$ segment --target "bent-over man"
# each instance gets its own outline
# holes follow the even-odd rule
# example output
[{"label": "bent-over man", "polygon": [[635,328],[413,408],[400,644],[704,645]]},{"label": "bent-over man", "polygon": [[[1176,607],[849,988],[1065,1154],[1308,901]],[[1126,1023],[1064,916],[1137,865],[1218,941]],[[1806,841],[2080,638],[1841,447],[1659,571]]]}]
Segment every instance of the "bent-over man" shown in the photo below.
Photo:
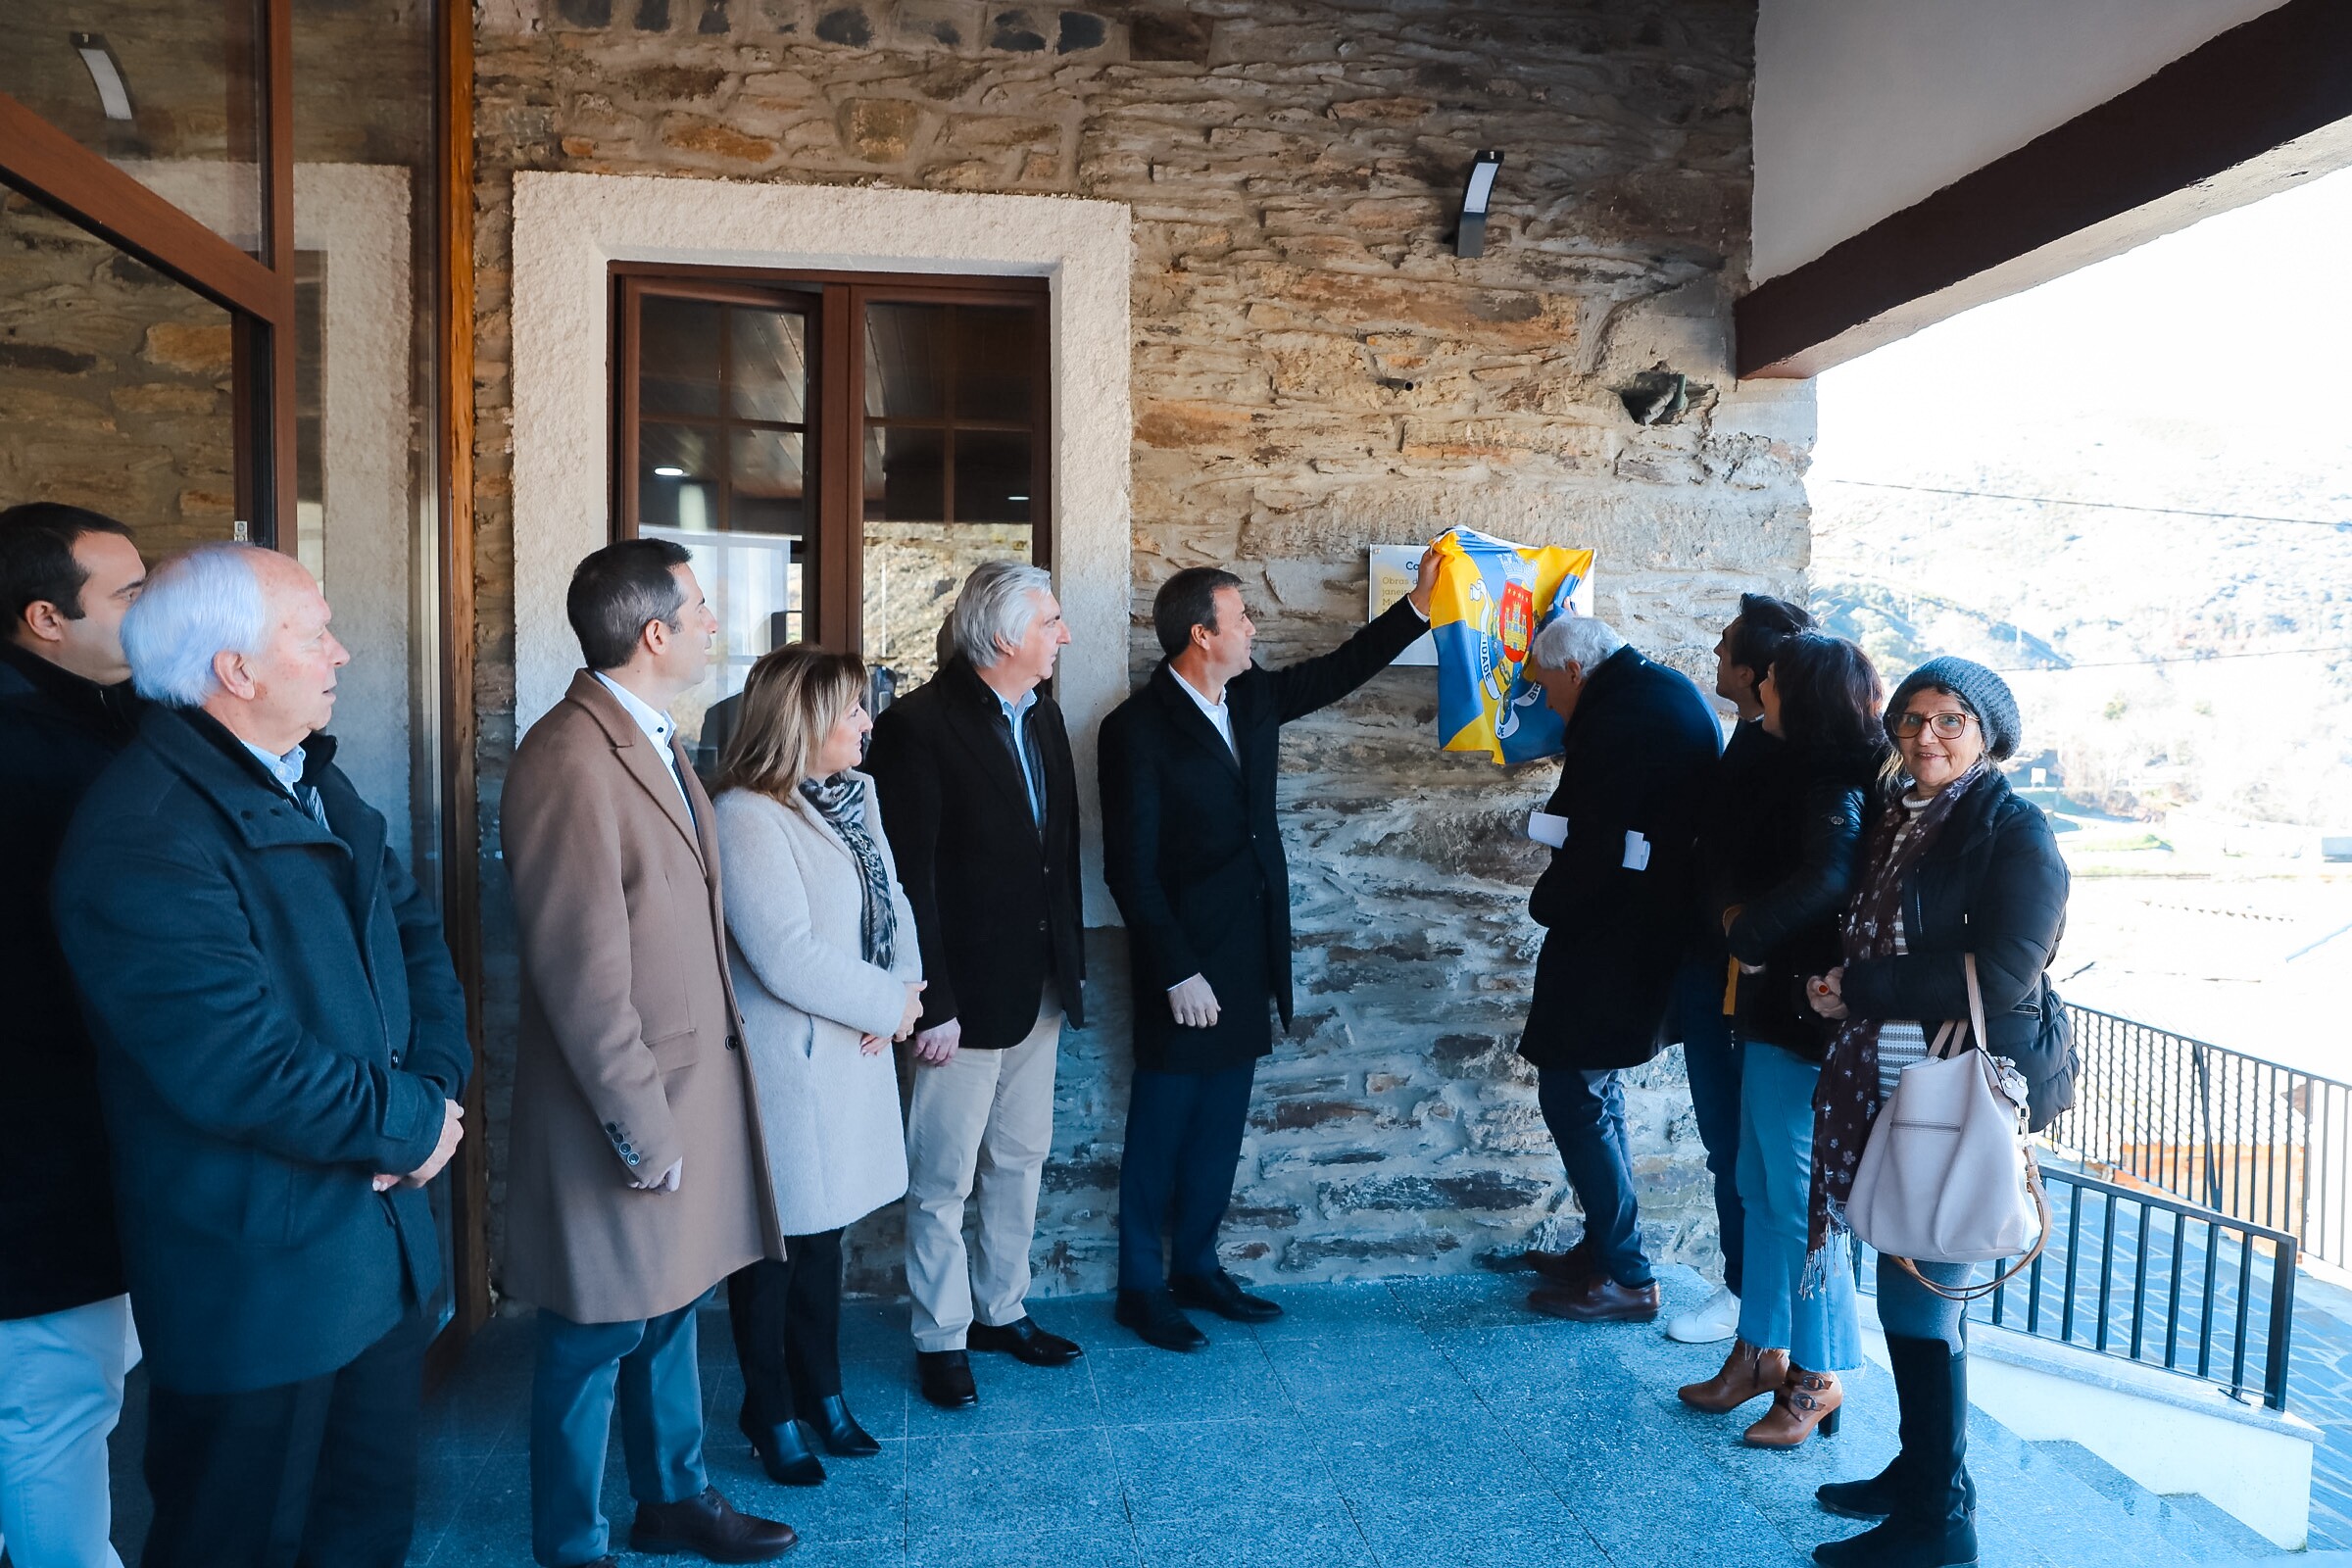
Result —
[{"label": "bent-over man", "polygon": [[1586,1219],[1584,1237],[1546,1271],[1553,1280],[1531,1294],[1530,1306],[1551,1315],[1593,1322],[1654,1319],[1660,1296],[1640,1241],[1638,1208],[1626,1141],[1620,1070],[1644,1063],[1662,1047],[1672,984],[1688,945],[1692,901],[1691,858],[1698,809],[1717,752],[1719,730],[1705,702],[1690,679],[1642,656],[1601,620],[1562,615],[1541,629],[1530,648],[1529,671],[1566,724],[1560,776],[1545,810],[1566,820],[1566,836],[1531,894],[1530,914],[1546,929],[1520,1052],[1539,1071],[1539,1102]]}]

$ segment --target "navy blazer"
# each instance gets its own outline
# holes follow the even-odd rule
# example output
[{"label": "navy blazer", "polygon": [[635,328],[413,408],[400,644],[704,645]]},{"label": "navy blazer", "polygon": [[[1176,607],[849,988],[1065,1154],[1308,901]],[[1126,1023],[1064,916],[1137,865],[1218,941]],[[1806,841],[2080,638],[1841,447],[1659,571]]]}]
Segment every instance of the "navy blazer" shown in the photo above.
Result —
[{"label": "navy blazer", "polygon": [[[1105,878],[1127,924],[1133,956],[1134,1035],[1138,1065],[1149,1070],[1209,1072],[1240,1065],[1271,1052],[1269,995],[1287,1030],[1293,1017],[1290,902],[1287,863],[1275,811],[1280,726],[1344,698],[1387,665],[1428,628],[1408,600],[1399,601],[1331,653],[1274,671],[1253,665],[1228,683],[1225,693],[1236,748],[1230,748],[1165,662],[1102,724],[1099,762],[1103,817]],[[1197,973],[1207,979],[1219,1003],[1219,1022],[1205,1030],[1178,1026],[1165,1001],[1166,990]]]},{"label": "navy blazer", "polygon": [[[1693,851],[1721,735],[1712,711],[1690,679],[1627,646],[1593,667],[1566,728],[1560,776],[1546,809],[1569,820],[1567,843],[1556,850],[1530,897],[1530,915],[1546,929],[1520,1053],[1539,1067],[1601,1070],[1640,1065],[1660,1049],[1672,979],[1687,946],[1693,887]],[[1648,849],[1645,866],[1628,866],[1627,833],[1640,833]]]},{"label": "navy blazer", "polygon": [[86,793],[61,850],[54,893],[58,928],[98,1040],[101,1096],[113,1149],[123,1261],[141,1339],[155,1381],[180,1393],[227,1393],[302,1381],[344,1366],[430,1298],[440,1279],[439,1246],[426,1193],[402,1187],[377,1195],[371,1177],[416,1169],[437,1147],[445,1099],[462,1099],[471,1062],[465,1004],[432,905],[387,848],[385,822],[333,764],[333,738],[311,737],[303,782],[318,791],[331,831],[316,823],[226,730],[198,710],[156,709],[145,716],[136,739]]}]

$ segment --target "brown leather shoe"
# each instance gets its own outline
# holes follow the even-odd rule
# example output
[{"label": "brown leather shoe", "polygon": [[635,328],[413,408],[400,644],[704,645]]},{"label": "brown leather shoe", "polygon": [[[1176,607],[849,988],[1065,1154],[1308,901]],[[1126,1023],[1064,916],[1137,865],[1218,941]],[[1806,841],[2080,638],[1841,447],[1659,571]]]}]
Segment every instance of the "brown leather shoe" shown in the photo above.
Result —
[{"label": "brown leather shoe", "polygon": [[1547,1282],[1572,1288],[1580,1287],[1600,1272],[1597,1256],[1587,1239],[1580,1239],[1574,1246],[1561,1252],[1529,1251],[1525,1255],[1530,1266]]},{"label": "brown leather shoe", "polygon": [[1546,1315],[1582,1322],[1642,1322],[1654,1320],[1660,1308],[1660,1292],[1656,1282],[1635,1287],[1623,1286],[1605,1274],[1598,1274],[1574,1287],[1547,1285],[1535,1289],[1528,1298],[1529,1308]]},{"label": "brown leather shoe", "polygon": [[1802,1446],[1818,1428],[1825,1437],[1835,1435],[1842,1399],[1842,1388],[1835,1374],[1808,1372],[1790,1365],[1786,1382],[1776,1394],[1771,1409],[1744,1433],[1743,1440],[1747,1446],[1787,1449]]},{"label": "brown leather shoe", "polygon": [[629,1535],[632,1550],[651,1553],[692,1552],[713,1562],[736,1564],[765,1562],[780,1557],[798,1544],[798,1534],[789,1524],[738,1513],[714,1488],[707,1488],[698,1497],[663,1503],[640,1503]]},{"label": "brown leather shoe", "polygon": [[1711,1379],[1679,1388],[1678,1396],[1684,1403],[1710,1413],[1727,1413],[1760,1396],[1778,1391],[1788,1379],[1788,1361],[1787,1350],[1755,1347],[1737,1339],[1721,1370]]}]

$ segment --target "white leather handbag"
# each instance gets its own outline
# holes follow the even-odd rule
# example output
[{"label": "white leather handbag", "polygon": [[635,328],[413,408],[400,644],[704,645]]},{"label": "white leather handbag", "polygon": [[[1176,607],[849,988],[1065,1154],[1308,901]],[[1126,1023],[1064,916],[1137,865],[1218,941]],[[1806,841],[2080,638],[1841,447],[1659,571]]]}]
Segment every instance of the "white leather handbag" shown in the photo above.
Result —
[{"label": "white leather handbag", "polygon": [[[2026,1134],[2025,1087],[2021,1077],[1988,1055],[1982,995],[1973,953],[1964,958],[1970,1017],[1945,1023],[1931,1043],[1927,1058],[1902,1070],[1894,1093],[1873,1124],[1848,1199],[1846,1216],[1854,1235],[1936,1293],[1953,1300],[1988,1295],[2031,1265],[2047,1240],[2049,1207]],[[2016,1266],[1984,1285],[1947,1289],[1921,1278],[1913,1261],[1971,1262],[2017,1258]]]}]

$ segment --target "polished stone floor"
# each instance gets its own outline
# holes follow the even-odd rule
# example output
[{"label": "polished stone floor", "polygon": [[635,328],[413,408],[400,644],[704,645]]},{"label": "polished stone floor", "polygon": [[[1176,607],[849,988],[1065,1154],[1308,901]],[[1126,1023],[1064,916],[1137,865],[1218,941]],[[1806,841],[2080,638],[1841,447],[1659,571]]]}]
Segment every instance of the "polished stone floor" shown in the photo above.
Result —
[{"label": "polished stone floor", "polygon": [[[701,1323],[713,1482],[741,1506],[793,1521],[806,1543],[790,1559],[808,1568],[954,1565],[957,1568],[1465,1568],[1801,1564],[1815,1542],[1852,1529],[1811,1505],[1819,1482],[1875,1471],[1894,1448],[1891,1387],[1867,1371],[1853,1385],[1844,1431],[1790,1454],[1742,1448],[1742,1419],[1703,1417],[1677,1404],[1672,1387],[1714,1370],[1720,1349],[1673,1346],[1651,1326],[1588,1327],[1536,1318],[1521,1306],[1528,1276],[1477,1276],[1278,1290],[1289,1315],[1256,1330],[1205,1320],[1213,1346],[1187,1357],[1147,1348],[1112,1324],[1103,1298],[1039,1301],[1038,1320],[1089,1347],[1073,1368],[1033,1370],[997,1355],[974,1358],[983,1400],[975,1411],[942,1413],[912,1395],[904,1306],[853,1302],[846,1331],[847,1393],[885,1449],[877,1459],[835,1462],[823,1488],[778,1489],[764,1480],[733,1424],[740,1387],[720,1311],[706,1310]],[[2157,1499],[2072,1445],[2025,1444],[1980,1415],[1973,1437],[1988,1568],[2066,1568],[2271,1559],[2264,1543],[2198,1499]],[[526,1421],[529,1323],[505,1320],[485,1331],[429,1410],[416,1562],[445,1568],[522,1568],[527,1563]],[[615,1442],[606,1504],[623,1532],[630,1511]],[[124,1492],[135,1492],[135,1409],[118,1441]],[[1669,1298],[1687,1304],[1705,1293],[1695,1275],[1672,1273]],[[125,1548],[137,1535],[138,1498],[123,1495]],[[2343,1563],[2332,1552],[2282,1560]]]}]

